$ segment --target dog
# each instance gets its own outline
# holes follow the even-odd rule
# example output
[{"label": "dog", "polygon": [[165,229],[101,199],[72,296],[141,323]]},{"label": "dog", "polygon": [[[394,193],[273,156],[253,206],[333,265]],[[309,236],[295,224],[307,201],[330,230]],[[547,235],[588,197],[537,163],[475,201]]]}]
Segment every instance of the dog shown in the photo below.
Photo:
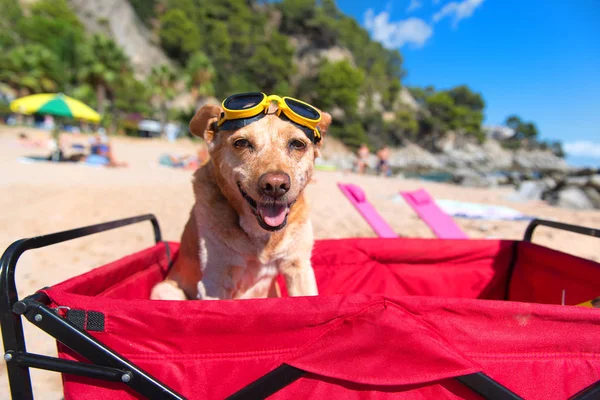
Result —
[{"label": "dog", "polygon": [[[179,256],[164,280],[154,286],[150,295],[151,299],[170,300],[202,299],[206,300],[278,297],[280,295],[276,280],[278,273],[283,276],[290,296],[310,296],[319,294],[310,259],[314,241],[308,206],[304,191],[313,174],[315,158],[319,156],[322,140],[315,144],[295,125],[270,112],[263,118],[237,130],[219,130],[216,124],[224,109],[214,105],[206,105],[197,111],[189,125],[190,133],[204,138],[209,150],[210,160],[197,170],[192,177],[195,202],[182,234]],[[321,111],[321,119],[317,126],[323,138],[331,122],[331,115]]]}]

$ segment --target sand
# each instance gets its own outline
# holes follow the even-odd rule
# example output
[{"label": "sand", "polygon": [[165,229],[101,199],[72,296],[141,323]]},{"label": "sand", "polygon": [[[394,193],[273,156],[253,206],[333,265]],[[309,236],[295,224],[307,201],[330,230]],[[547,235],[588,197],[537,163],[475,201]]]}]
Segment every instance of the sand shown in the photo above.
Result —
[{"label": "sand", "polygon": [[[47,138],[47,133],[33,129],[0,126],[0,250],[4,251],[14,240],[152,212],[158,217],[165,240],[178,241],[193,201],[191,186],[191,171],[172,169],[158,165],[157,159],[162,153],[195,154],[197,145],[188,139],[172,143],[156,139],[117,138],[112,140],[115,156],[129,163],[129,167],[114,169],[73,164],[19,163],[18,158],[27,155],[46,155],[46,148],[24,148],[18,144],[17,134],[24,131],[32,137]],[[410,180],[362,176],[347,173],[316,171],[315,180],[305,189],[312,205],[312,219],[316,238],[373,237],[372,231],[337,188],[336,182],[356,183],[365,190],[369,199],[381,214],[400,235],[410,237],[434,237],[431,232],[406,204],[394,200],[398,191],[425,188],[436,198],[504,205],[515,208],[528,215],[574,224],[595,227],[600,226],[600,211],[574,211],[549,206],[541,202],[516,203],[506,200],[512,189],[478,189]],[[154,241],[150,225],[146,223],[29,252],[22,257],[16,274],[19,296],[27,295],[42,287],[54,284],[151,245]],[[592,259],[600,260],[598,239],[541,228],[534,237],[537,243]],[[457,219],[457,223],[473,238],[493,238],[522,239],[527,222],[497,221],[476,221]],[[32,371],[34,394],[41,399],[61,399],[61,386],[59,374],[42,371]],[[55,342],[25,321],[28,352],[56,355]],[[9,398],[5,364],[0,363],[0,398]]]}]

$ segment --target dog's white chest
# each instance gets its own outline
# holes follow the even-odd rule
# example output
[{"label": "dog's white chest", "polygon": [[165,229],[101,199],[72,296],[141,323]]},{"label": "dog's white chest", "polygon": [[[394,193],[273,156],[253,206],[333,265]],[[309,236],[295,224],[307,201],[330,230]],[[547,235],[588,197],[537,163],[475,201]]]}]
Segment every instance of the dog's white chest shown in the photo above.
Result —
[{"label": "dog's white chest", "polygon": [[270,287],[278,272],[276,265],[274,263],[262,264],[257,259],[251,259],[246,261],[246,266],[241,268],[233,267],[232,274],[234,285],[233,298],[264,298],[268,297]]}]

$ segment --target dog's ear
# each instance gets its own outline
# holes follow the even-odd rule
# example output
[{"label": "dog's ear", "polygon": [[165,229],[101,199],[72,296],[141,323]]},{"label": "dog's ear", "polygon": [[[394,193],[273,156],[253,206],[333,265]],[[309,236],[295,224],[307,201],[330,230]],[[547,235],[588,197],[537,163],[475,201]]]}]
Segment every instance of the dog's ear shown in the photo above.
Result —
[{"label": "dog's ear", "polygon": [[214,124],[219,118],[223,110],[219,106],[213,105],[205,105],[196,112],[189,125],[190,132],[196,136],[204,138],[207,143],[212,142],[215,133]]},{"label": "dog's ear", "polygon": [[316,145],[319,149],[322,145],[323,141],[329,127],[332,121],[332,118],[330,114],[326,112],[320,111],[321,113],[321,120],[317,126],[321,134],[321,141]]}]

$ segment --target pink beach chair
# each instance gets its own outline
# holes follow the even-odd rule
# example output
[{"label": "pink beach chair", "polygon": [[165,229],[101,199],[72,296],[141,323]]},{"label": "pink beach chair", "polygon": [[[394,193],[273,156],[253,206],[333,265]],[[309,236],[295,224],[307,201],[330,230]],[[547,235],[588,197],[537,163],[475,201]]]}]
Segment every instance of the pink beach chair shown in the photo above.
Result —
[{"label": "pink beach chair", "polygon": [[445,239],[468,239],[467,235],[454,221],[452,217],[442,211],[435,202],[428,192],[423,189],[410,192],[400,192],[404,199],[413,209],[418,215],[430,228],[438,238]]},{"label": "pink beach chair", "polygon": [[378,236],[384,238],[397,238],[398,236],[385,220],[380,215],[376,210],[371,203],[369,203],[363,190],[358,185],[338,183],[338,187],[355,207]]}]

